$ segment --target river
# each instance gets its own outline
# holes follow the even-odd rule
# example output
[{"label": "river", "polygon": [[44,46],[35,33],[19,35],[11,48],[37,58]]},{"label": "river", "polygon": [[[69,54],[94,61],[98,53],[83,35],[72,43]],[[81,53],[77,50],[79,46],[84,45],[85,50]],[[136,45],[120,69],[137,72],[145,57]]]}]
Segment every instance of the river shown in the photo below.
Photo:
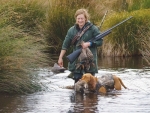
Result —
[{"label": "river", "polygon": [[75,92],[71,89],[65,89],[64,87],[69,85],[73,85],[74,81],[66,76],[70,73],[67,69],[64,73],[54,74],[51,72],[50,68],[41,68],[36,70],[40,78],[40,83],[46,87],[45,90],[31,94],[25,95],[14,95],[10,96],[6,95],[0,95],[0,113],[150,113],[150,67],[146,66],[142,58],[104,58],[99,60],[99,72],[95,76],[100,76],[105,74],[110,73],[114,74],[120,77],[128,88],[129,89],[124,89],[123,87],[121,91],[112,91],[105,95],[95,94],[96,93],[91,93],[84,95]]}]

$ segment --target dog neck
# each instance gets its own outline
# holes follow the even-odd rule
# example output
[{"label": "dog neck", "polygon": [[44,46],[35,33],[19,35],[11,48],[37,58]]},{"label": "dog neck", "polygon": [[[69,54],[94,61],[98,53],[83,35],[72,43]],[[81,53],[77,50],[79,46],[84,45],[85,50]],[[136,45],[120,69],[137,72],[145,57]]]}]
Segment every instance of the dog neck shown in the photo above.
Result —
[{"label": "dog neck", "polygon": [[91,87],[89,88],[92,90],[96,90],[96,85],[98,80],[97,77],[93,76],[91,76],[89,83]]}]

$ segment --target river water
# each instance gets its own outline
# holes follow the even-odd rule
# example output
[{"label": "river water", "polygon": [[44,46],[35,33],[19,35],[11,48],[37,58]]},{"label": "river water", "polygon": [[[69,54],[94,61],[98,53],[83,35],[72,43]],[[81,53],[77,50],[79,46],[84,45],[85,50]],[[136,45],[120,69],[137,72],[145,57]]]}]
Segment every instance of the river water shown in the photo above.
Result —
[{"label": "river water", "polygon": [[6,95],[0,95],[0,113],[150,113],[150,68],[144,64],[144,62],[142,58],[104,58],[98,61],[100,66],[98,74],[95,76],[100,76],[105,74],[110,73],[114,74],[120,77],[128,88],[129,89],[124,89],[123,87],[121,91],[112,91],[105,95],[95,94],[96,93],[91,93],[84,95],[79,93],[75,93],[73,89],[65,89],[64,87],[69,85],[73,85],[74,81],[66,76],[70,73],[67,69],[64,73],[54,74],[51,72],[50,68],[37,69],[38,74],[40,78],[40,83],[45,86],[45,90],[31,94],[27,95],[14,95],[10,96]]}]

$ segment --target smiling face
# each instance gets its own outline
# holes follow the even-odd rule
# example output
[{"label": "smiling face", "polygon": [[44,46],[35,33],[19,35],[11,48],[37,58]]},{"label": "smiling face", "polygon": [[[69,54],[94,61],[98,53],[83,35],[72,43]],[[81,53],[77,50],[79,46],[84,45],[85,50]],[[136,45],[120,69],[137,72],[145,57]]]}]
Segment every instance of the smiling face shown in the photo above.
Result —
[{"label": "smiling face", "polygon": [[76,22],[79,26],[81,28],[85,25],[86,21],[86,19],[84,15],[85,14],[79,14],[76,18]]},{"label": "smiling face", "polygon": [[85,9],[78,9],[75,14],[74,16],[76,21],[76,25],[77,23],[81,29],[85,24],[87,21],[88,23],[89,18],[90,20],[90,15],[89,15],[87,10]]}]

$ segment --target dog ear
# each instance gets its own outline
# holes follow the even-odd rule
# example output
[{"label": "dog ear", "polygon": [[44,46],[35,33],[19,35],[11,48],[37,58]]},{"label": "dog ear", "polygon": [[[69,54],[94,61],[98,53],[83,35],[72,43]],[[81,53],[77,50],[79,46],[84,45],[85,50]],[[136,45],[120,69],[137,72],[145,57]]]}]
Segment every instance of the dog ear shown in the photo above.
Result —
[{"label": "dog ear", "polygon": [[81,79],[82,80],[86,79],[85,78],[84,74]]},{"label": "dog ear", "polygon": [[89,89],[91,90],[95,90],[96,86],[96,82],[95,77],[90,74],[88,77],[89,81],[88,83],[89,85]]},{"label": "dog ear", "polygon": [[102,93],[106,94],[106,88],[102,86],[102,87],[99,88],[99,92]]},{"label": "dog ear", "polygon": [[89,78],[87,74],[84,74],[81,79],[82,80],[86,81],[86,82],[90,81],[88,80]]}]

